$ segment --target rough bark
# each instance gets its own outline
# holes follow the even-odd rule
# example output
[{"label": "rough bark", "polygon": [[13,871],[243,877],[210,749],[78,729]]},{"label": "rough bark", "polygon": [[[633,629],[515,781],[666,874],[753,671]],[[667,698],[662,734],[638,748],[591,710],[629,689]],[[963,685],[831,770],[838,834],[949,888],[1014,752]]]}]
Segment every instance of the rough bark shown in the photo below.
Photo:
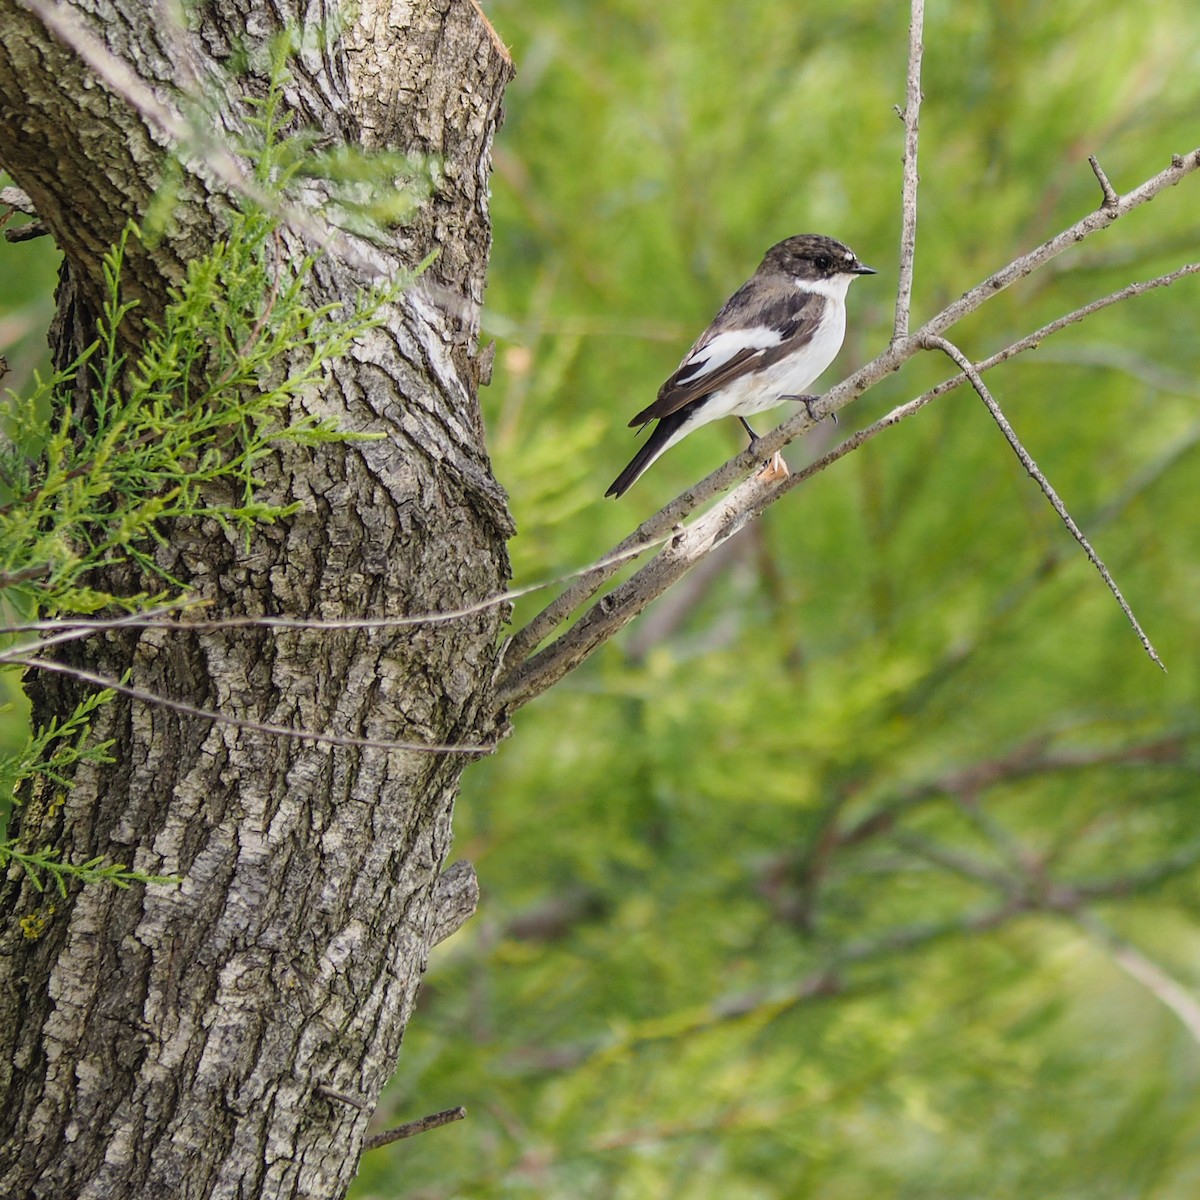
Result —
[{"label": "rough bark", "polygon": [[[15,871],[3,884],[0,914],[0,1195],[19,1197],[341,1197],[353,1175],[367,1120],[394,1065],[430,948],[470,914],[473,882],[463,868],[443,876],[454,795],[468,756],[342,748],[268,736],[121,699],[102,710],[97,735],[115,739],[113,766],[82,770],[61,806],[32,800],[19,814],[19,836],[80,861],[97,855],[186,880],[181,887],[75,888],[66,900],[40,895]],[[215,614],[391,615],[452,609],[504,586],[509,515],[486,458],[475,395],[477,319],[489,246],[487,167],[510,61],[471,0],[421,0],[405,5],[359,0],[355,17],[329,51],[305,50],[288,96],[294,110],[333,139],[436,153],[443,163],[432,200],[376,259],[397,269],[440,250],[424,294],[407,296],[304,403],[352,429],[386,432],[386,439],[290,453],[276,464],[271,498],[304,505],[294,518],[259,530],[249,547],[210,521],[172,529],[162,563],[212,603]],[[240,630],[184,636],[162,630],[79,643],[74,661],[109,676],[132,669],[135,685],[251,720],[392,740],[461,744],[489,741],[499,612],[460,621],[385,632]],[[92,323],[101,253],[154,191],[166,139],[127,98],[99,85],[74,53],[13,0],[0,0],[0,161],[27,192],[66,255],[63,317],[54,330],[62,351]],[[174,31],[145,0],[102,0],[79,7],[88,29],[164,99],[184,85],[220,98],[218,122],[236,129],[246,115],[226,66],[237,43],[313,17],[311,5],[223,0],[188,6],[192,28]],[[200,155],[190,157],[178,227],[130,265],[129,282],[152,311],[188,257],[213,239],[225,201]],[[343,299],[369,280],[335,252],[320,261],[312,301]],[[37,721],[71,704],[73,687],[31,678]],[[46,920],[40,938],[26,938],[17,919],[38,910]]]}]

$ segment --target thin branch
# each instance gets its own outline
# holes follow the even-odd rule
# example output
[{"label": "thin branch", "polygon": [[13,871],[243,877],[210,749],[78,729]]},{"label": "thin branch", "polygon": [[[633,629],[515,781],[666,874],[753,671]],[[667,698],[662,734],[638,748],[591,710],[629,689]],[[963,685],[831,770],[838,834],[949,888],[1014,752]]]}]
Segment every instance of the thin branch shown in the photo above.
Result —
[{"label": "thin branch", "polygon": [[962,853],[931,840],[901,831],[892,834],[892,840],[898,846],[948,872],[978,884],[989,886],[1004,895],[1013,895],[1017,890],[1017,883],[1008,872],[988,864],[970,855]]},{"label": "thin branch", "polygon": [[365,1139],[362,1148],[364,1153],[400,1140],[412,1137],[430,1130],[464,1119],[468,1115],[464,1106],[456,1106],[401,1125],[392,1129]]},{"label": "thin branch", "polygon": [[[1003,290],[1134,209],[1150,201],[1200,168],[1199,148],[1184,156],[1173,156],[1171,165],[1119,199],[1115,207],[1098,209],[982,281],[908,337],[895,341],[873,360],[825,394],[819,406],[821,415],[833,414],[892,373],[923,348],[926,336],[937,336]],[[503,703],[511,710],[544,691],[644,608],[663,588],[642,595],[622,588],[596,602],[581,621],[536,655],[538,644],[601,589],[617,568],[590,573],[548,606],[511,640],[508,657],[509,668],[498,689]],[[695,509],[744,476],[759,462],[813,427],[813,417],[803,406],[796,414],[760,438],[753,454],[747,451],[728,462],[645,521],[621,546],[672,530],[677,532],[659,558],[672,554],[688,531],[679,529],[679,523]],[[706,516],[734,532],[809,476],[802,474],[768,484],[757,480],[742,485]],[[960,385],[960,379],[895,410],[870,430],[856,435],[847,446],[821,459],[825,466],[886,428],[913,414],[941,392]],[[1193,265],[1174,275],[1122,290],[1088,308],[1089,312],[1194,272]],[[692,563],[679,561],[676,577],[686,571]],[[593,623],[590,630],[577,632],[584,621]],[[1066,324],[1087,314],[1081,313],[1061,320]],[[618,609],[618,620],[605,619]],[[1026,349],[1037,343],[1023,338]],[[709,550],[724,538],[709,541]]]},{"label": "thin branch", "polygon": [[1080,912],[1075,914],[1075,920],[1103,944],[1118,966],[1148,991],[1180,1020],[1194,1041],[1200,1044],[1200,1001],[1193,993],[1135,946],[1118,935],[1091,913]]},{"label": "thin branch", "polygon": [[[1168,287],[1180,279],[1200,272],[1200,261],[1185,265],[1171,272],[1151,279],[1130,284],[1052,321],[976,364],[976,370],[982,373],[1028,350],[1037,349],[1042,341],[1065,328],[1080,321],[1105,308],[1161,287]],[[925,394],[930,399],[936,398],[968,382],[966,374],[959,374],[938,385]]]},{"label": "thin branch", "polygon": [[603,1041],[542,1049],[533,1061],[541,1070],[569,1070],[598,1055],[614,1058],[632,1052],[640,1045],[696,1035],[751,1015],[770,1011],[777,1015],[813,1001],[849,994],[865,982],[847,976],[847,968],[871,964],[951,938],[991,932],[1031,911],[1026,901],[1009,899],[999,905],[975,909],[947,919],[900,926],[874,937],[864,938],[831,951],[825,961],[791,983],[726,994],[676,1020],[647,1022]]},{"label": "thin branch", "polygon": [[176,623],[163,620],[167,613],[189,604],[185,599],[144,612],[130,613],[117,618],[93,619],[82,619],[78,621],[50,620],[3,627],[0,631],[0,635],[28,632],[49,631],[50,636],[31,642],[22,643],[0,651],[0,665],[17,662],[31,654],[43,653],[52,646],[82,639],[98,631],[107,631],[122,628],[154,626],[159,620],[168,627],[176,627]]},{"label": "thin branch", "polygon": [[458,754],[491,754],[496,748],[495,743],[473,744],[418,743],[353,737],[348,735],[327,734],[285,726],[236,718],[218,711],[199,707],[125,684],[118,680],[55,661],[29,658],[8,660],[12,665],[64,675],[95,686],[115,691],[147,704],[161,707],[242,730],[336,746],[394,751]]},{"label": "thin branch", "polygon": [[967,357],[952,343],[941,337],[927,335],[923,340],[928,347],[941,350],[957,364],[969,380],[1025,469],[1035,481],[1069,531],[1080,545],[1114,596],[1149,657],[1165,672],[1165,666],[1107,568],[1073,519],[1054,489],[1020,441],[995,400],[991,395],[978,372]]},{"label": "thin branch", "polygon": [[[1037,349],[1043,340],[1105,308],[1155,289],[1169,286],[1181,278],[1200,272],[1200,262],[1185,265],[1172,272],[1144,281],[1131,284],[1054,320],[1046,325],[975,364],[975,370],[982,373],[1026,351]],[[780,482],[781,491],[786,492],[799,485],[865,444],[887,429],[912,416],[930,402],[968,382],[968,377],[961,373],[942,382],[919,396],[896,407],[870,425],[859,430],[801,470]]]},{"label": "thin branch", "polygon": [[[189,633],[244,628],[272,628],[296,630],[383,630],[449,622],[462,619],[593,572],[621,565],[660,545],[673,535],[668,533],[644,542],[636,542],[595,562],[551,578],[495,594],[459,608],[406,616],[329,619],[255,616],[241,616],[195,620],[169,620],[165,615],[174,609],[205,606],[211,601],[184,599],[147,612],[129,614],[115,618],[62,618],[10,625],[0,628],[0,635],[47,631],[49,637],[0,651],[0,664],[14,661],[59,643],[71,641],[115,628],[159,629]],[[21,578],[31,578],[50,569],[39,567],[20,573]],[[0,587],[5,586],[4,577],[0,575]]]},{"label": "thin branch", "polygon": [[902,228],[896,304],[892,342],[908,335],[914,267],[917,219],[919,114],[922,97],[921,74],[923,43],[924,0],[911,0],[909,35],[909,52],[905,106],[903,113],[905,132],[902,198]]},{"label": "thin branch", "polygon": [[359,1098],[323,1085],[318,1085],[314,1088],[315,1092],[328,1098],[343,1103],[360,1111],[365,1111],[368,1107],[365,1101]]},{"label": "thin branch", "polygon": [[47,563],[40,563],[12,572],[6,572],[0,571],[0,589],[43,578],[51,573],[51,566]]}]

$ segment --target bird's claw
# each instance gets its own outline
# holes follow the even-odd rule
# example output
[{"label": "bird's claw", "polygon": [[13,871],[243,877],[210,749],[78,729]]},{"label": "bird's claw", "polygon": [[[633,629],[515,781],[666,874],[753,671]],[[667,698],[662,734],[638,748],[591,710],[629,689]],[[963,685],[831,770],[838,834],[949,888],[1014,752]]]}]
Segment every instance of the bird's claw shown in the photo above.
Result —
[{"label": "bird's claw", "polygon": [[[815,411],[814,406],[821,398],[820,396],[806,394],[804,395],[795,395],[783,397],[783,399],[797,402],[803,405],[811,421],[817,425],[824,417]],[[836,426],[838,422],[836,413],[830,413],[829,415]]]}]

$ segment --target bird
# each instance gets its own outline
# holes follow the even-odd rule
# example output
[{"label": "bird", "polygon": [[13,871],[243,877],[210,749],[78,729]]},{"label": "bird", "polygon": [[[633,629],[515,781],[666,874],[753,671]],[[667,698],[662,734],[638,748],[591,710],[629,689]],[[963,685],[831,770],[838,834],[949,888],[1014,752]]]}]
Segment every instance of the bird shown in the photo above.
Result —
[{"label": "bird", "polygon": [[[732,295],[657,392],[656,400],[636,414],[628,424],[640,430],[657,421],[644,445],[604,494],[618,499],[664,452],[697,427],[726,416],[737,416],[754,445],[758,438],[745,417],[774,408],[786,400],[811,401],[803,393],[836,357],[844,338],[846,293],[856,276],[878,274],[843,243],[825,235],[801,234],[783,239],[768,250],[753,276]],[[777,453],[763,474],[778,477],[788,471]]]}]

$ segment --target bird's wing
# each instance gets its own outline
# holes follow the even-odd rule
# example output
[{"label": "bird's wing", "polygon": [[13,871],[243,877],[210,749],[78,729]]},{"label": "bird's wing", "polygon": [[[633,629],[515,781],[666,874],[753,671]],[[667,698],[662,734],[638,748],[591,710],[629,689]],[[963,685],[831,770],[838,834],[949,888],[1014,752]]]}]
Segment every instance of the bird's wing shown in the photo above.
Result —
[{"label": "bird's wing", "polygon": [[744,286],[728,302],[684,358],[679,367],[662,385],[654,402],[640,412],[629,422],[630,426],[639,426],[667,416],[753,370],[770,365],[789,354],[798,341],[810,336],[819,324],[827,302],[821,295],[789,288],[776,291],[755,307],[752,324],[722,329],[728,314],[735,311],[745,320]]}]

